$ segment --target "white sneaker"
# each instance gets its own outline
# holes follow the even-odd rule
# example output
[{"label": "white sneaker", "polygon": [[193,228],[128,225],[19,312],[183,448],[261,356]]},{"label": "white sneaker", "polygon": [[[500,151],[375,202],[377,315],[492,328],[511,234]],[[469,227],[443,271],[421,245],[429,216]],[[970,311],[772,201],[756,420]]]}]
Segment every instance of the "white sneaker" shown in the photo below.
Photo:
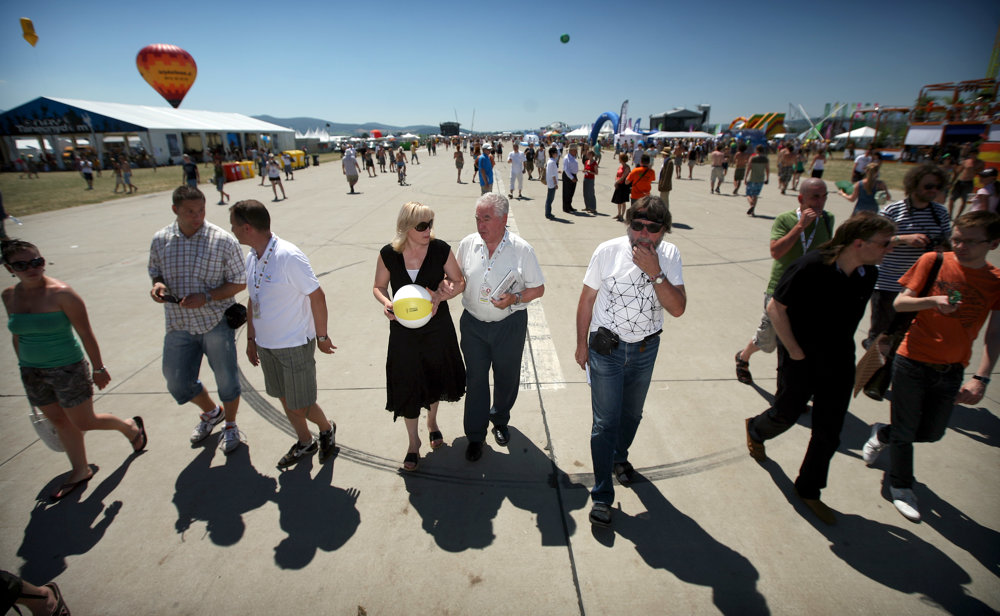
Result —
[{"label": "white sneaker", "polygon": [[893,504],[896,508],[904,517],[913,522],[919,522],[921,519],[916,497],[912,489],[903,489],[890,487],[890,493],[893,500]]},{"label": "white sneaker", "polygon": [[870,466],[876,461],[881,451],[888,445],[878,440],[877,434],[881,428],[886,425],[883,423],[876,423],[872,425],[870,437],[865,443],[862,449],[862,457],[866,465]]},{"label": "white sneaker", "polygon": [[224,420],[224,413],[220,407],[215,407],[217,408],[213,411],[214,415],[207,413],[200,414],[201,421],[192,432],[190,439],[190,443],[198,443],[209,435],[215,426]]},{"label": "white sneaker", "polygon": [[231,427],[227,427],[222,430],[219,437],[219,447],[225,454],[229,454],[238,448],[241,444],[246,442],[245,435],[239,431],[235,424]]}]

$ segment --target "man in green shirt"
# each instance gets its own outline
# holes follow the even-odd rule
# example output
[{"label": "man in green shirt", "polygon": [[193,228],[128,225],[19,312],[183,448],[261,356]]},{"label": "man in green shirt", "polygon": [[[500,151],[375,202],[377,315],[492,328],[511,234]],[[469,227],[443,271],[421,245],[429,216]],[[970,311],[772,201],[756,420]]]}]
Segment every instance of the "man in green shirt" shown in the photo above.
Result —
[{"label": "man in green shirt", "polygon": [[[776,217],[772,227],[770,239],[770,254],[774,260],[764,302],[765,307],[770,300],[780,278],[790,264],[808,252],[815,250],[823,243],[832,238],[834,227],[834,218],[832,214],[824,211],[827,195],[827,184],[819,178],[811,178],[801,183],[798,197],[799,207]],[[755,334],[743,350],[738,351],[735,357],[737,378],[742,383],[753,384],[752,376],[749,370],[749,357],[758,350],[770,353],[775,350],[777,341],[773,325],[765,310]]]}]

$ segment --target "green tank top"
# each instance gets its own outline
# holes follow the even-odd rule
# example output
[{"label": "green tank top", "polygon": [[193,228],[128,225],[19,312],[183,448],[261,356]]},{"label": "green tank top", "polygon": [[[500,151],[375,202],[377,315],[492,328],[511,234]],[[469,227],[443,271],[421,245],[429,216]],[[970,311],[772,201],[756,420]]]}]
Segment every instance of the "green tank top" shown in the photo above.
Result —
[{"label": "green tank top", "polygon": [[10,314],[8,322],[8,329],[18,337],[19,366],[42,368],[52,368],[74,364],[84,359],[82,348],[74,335],[71,323],[64,312]]}]

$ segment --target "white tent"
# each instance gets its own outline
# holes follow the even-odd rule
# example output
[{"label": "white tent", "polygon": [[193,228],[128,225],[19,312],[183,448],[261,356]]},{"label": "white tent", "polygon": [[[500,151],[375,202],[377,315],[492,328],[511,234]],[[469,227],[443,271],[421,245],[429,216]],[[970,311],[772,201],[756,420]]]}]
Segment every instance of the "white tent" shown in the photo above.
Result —
[{"label": "white tent", "polygon": [[852,139],[856,140],[865,139],[874,139],[876,132],[874,128],[865,126],[851,131],[842,133],[835,136],[835,139]]},{"label": "white tent", "polygon": [[418,138],[418,135],[417,135],[410,133],[406,133],[401,136],[402,139],[413,139]]},{"label": "white tent", "polygon": [[585,126],[581,126],[581,127],[566,134],[565,136],[571,138],[588,137],[591,131]]},{"label": "white tent", "polygon": [[648,138],[657,139],[703,139],[716,137],[713,134],[701,131],[658,131],[647,136]]}]

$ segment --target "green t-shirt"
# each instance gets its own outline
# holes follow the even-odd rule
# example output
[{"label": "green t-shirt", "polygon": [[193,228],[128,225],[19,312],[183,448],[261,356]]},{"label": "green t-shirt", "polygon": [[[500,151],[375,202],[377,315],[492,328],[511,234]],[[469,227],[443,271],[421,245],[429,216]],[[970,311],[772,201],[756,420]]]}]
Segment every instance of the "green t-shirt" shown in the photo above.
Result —
[{"label": "green t-shirt", "polygon": [[[787,253],[780,258],[774,260],[767,290],[767,295],[772,295],[778,283],[788,266],[806,252],[817,250],[819,246],[832,238],[834,227],[834,216],[825,210],[821,216],[802,232],[799,238]],[[777,216],[772,226],[770,241],[782,239],[798,222],[798,210],[793,210]],[[804,244],[808,244],[808,251],[804,250]]]}]

